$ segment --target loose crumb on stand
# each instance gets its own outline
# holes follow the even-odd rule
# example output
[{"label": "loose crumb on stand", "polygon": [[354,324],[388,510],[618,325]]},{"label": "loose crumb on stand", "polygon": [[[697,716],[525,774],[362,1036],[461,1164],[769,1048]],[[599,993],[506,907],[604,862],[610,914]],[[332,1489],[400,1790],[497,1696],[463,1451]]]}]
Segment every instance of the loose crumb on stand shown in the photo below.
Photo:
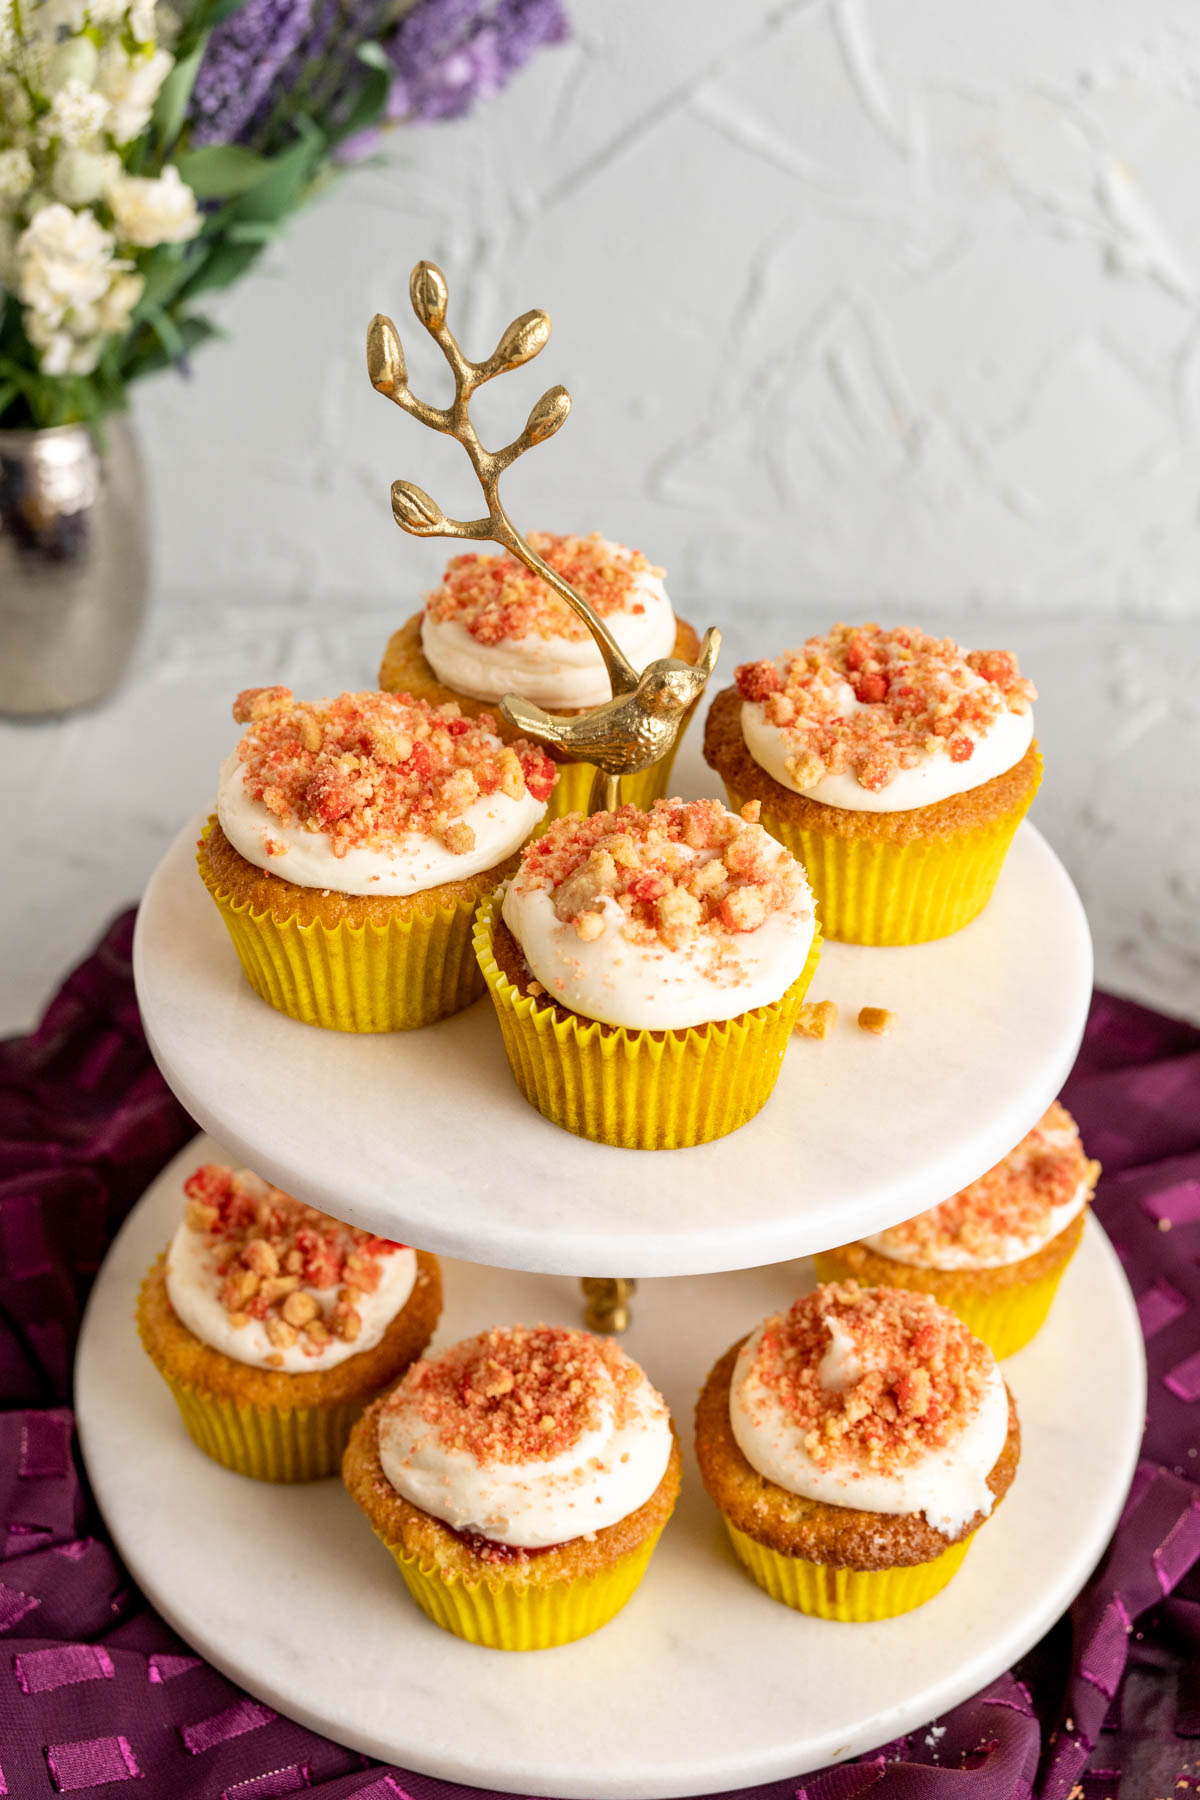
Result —
[{"label": "loose crumb on stand", "polygon": [[831,1035],[837,1023],[839,1013],[836,1003],[826,1000],[801,1004],[794,1029],[796,1034],[816,1039],[824,1039]]}]

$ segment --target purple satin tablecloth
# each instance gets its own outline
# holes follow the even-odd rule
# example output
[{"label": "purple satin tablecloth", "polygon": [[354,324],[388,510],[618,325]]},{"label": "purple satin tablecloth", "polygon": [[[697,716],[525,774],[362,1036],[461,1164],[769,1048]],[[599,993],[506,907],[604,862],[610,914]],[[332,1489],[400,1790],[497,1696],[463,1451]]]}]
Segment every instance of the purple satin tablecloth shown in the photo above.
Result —
[{"label": "purple satin tablecloth", "polygon": [[[139,1023],[129,965],[133,914],[118,919],[91,957],[68,979],[33,1036],[0,1045],[0,1636],[0,1795],[32,1800],[58,1793],[115,1800],[274,1800],[310,1789],[324,1800],[453,1800],[472,1791],[373,1762],[290,1722],[244,1694],[186,1649],[131,1585],[105,1534],[79,1463],[71,1409],[71,1360],[83,1302],[111,1236],[153,1176],[195,1129],[154,1069]],[[937,1722],[852,1764],[752,1791],[769,1800],[1095,1800],[1140,1800],[1200,1794],[1200,1415],[1200,1031],[1111,996],[1096,994],[1081,1055],[1064,1094],[1104,1172],[1095,1208],[1118,1249],[1138,1300],[1149,1355],[1150,1394],[1143,1456],[1124,1516],[1102,1565],[1071,1611],[1017,1668]]]}]

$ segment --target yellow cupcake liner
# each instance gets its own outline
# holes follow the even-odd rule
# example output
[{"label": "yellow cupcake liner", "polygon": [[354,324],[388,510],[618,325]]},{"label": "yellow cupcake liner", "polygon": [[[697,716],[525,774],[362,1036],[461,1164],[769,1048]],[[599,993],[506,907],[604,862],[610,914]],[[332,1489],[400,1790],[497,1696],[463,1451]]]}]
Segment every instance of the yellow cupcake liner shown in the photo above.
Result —
[{"label": "yellow cupcake liner", "polygon": [[[534,835],[539,836],[557,819],[571,812],[587,813],[595,778],[599,771],[596,766],[588,762],[557,763],[558,777],[549,799],[546,815]],[[667,796],[677,748],[694,710],[694,704],[686,716],[675,743],[666,756],[646,769],[622,777],[620,784],[620,804],[630,803],[648,810],[656,800]]]},{"label": "yellow cupcake liner", "polygon": [[468,1006],[483,993],[483,984],[471,945],[476,900],[461,897],[430,912],[419,912],[381,924],[307,922],[252,910],[249,901],[239,901],[215,881],[202,847],[197,859],[200,872],[224,922],[251,987],[265,1002],[294,1019],[327,1029],[365,1033],[418,1029]]},{"label": "yellow cupcake liner", "polygon": [[436,1625],[471,1643],[499,1650],[530,1651],[552,1648],[583,1638],[603,1626],[623,1608],[638,1586],[661,1533],[661,1528],[603,1572],[541,1584],[471,1582],[455,1574],[427,1568],[401,1546],[383,1538],[414,1600]]},{"label": "yellow cupcake liner", "polygon": [[[906,1279],[906,1265],[896,1263],[893,1285],[927,1292],[956,1315],[974,1335],[987,1344],[998,1361],[1011,1356],[1027,1344],[1043,1326],[1070,1258],[1066,1258],[1051,1273],[1018,1285],[981,1291],[976,1285],[956,1277],[954,1272],[922,1270],[920,1283]],[[853,1268],[835,1252],[819,1253],[814,1260],[818,1279],[822,1282],[860,1279]]]},{"label": "yellow cupcake liner", "polygon": [[200,1450],[223,1467],[257,1480],[288,1483],[316,1480],[338,1474],[352,1427],[362,1409],[362,1401],[312,1407],[266,1408],[219,1398],[175,1379],[156,1363],[173,1395],[187,1431]]},{"label": "yellow cupcake liner", "polygon": [[779,1553],[738,1530],[726,1517],[725,1524],[737,1556],[759,1586],[773,1598],[807,1615],[845,1622],[871,1622],[899,1616],[924,1604],[947,1585],[965,1558],[972,1536],[953,1544],[931,1562],[885,1570],[865,1571],[834,1567]]},{"label": "yellow cupcake liner", "polygon": [[[803,827],[763,806],[760,823],[803,863],[819,906],[824,934],[831,940],[869,945],[911,945],[945,937],[965,927],[989,901],[1013,838],[1040,785],[1042,763],[1038,757],[1037,776],[1019,805],[993,822],[941,837],[896,842],[874,837],[849,837]],[[747,797],[725,783],[731,809],[739,812]]]},{"label": "yellow cupcake liner", "polygon": [[819,962],[821,935],[818,925],[801,975],[777,1002],[704,1027],[663,1032],[610,1027],[576,1017],[557,1019],[554,1008],[520,993],[497,964],[492,944],[497,895],[482,903],[476,916],[475,950],[498,1017],[512,1073],[522,1096],[550,1121],[577,1135],[622,1148],[653,1150],[690,1147],[717,1139],[739,1128],[763,1108],[775,1085],[800,1006]]}]

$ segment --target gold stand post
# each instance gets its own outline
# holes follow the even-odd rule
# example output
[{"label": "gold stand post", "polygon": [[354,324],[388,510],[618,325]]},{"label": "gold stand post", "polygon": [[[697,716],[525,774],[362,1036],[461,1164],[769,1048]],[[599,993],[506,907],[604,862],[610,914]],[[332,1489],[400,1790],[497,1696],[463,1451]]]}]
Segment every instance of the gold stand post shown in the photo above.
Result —
[{"label": "gold stand post", "polygon": [[[367,371],[375,389],[424,426],[455,438],[466,452],[481,489],[486,513],[469,521],[452,518],[418,485],[406,479],[392,483],[391,500],[395,523],[414,536],[495,542],[541,579],[587,625],[607,670],[613,698],[581,713],[554,715],[513,693],[500,698],[500,713],[525,736],[596,767],[588,813],[619,806],[621,777],[647,769],[670,754],[691,706],[698,700],[715,666],[722,636],[715,627],[706,631],[697,663],[691,666],[671,656],[635,669],[593,607],[517,531],[500,500],[499,479],[520,456],[555,435],[570,413],[570,396],[562,385],[553,386],[536,402],[521,433],[498,451],[485,449],[469,416],[470,400],[481,385],[532,360],[544,347],[550,335],[550,317],[540,309],[528,312],[508,325],[493,353],[480,363],[467,358],[447,322],[449,295],[445,276],[435,264],[423,260],[411,271],[410,298],[416,318],[441,349],[454,378],[454,401],[440,409],[412,394],[400,336],[392,320],[378,313],[367,333]],[[636,1281],[622,1278],[585,1278],[582,1282],[587,1326],[597,1332],[620,1333],[629,1328]]]},{"label": "gold stand post", "polygon": [[637,1288],[637,1280],[622,1278],[582,1278],[581,1286],[585,1302],[585,1323],[588,1329],[605,1334],[621,1334],[629,1328],[632,1318],[630,1302]]}]

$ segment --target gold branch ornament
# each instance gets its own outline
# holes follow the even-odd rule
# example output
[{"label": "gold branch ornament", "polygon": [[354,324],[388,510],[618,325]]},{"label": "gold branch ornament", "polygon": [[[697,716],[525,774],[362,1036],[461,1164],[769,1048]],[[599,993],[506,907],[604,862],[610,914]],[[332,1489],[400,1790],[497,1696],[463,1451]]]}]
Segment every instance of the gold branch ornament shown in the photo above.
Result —
[{"label": "gold branch ornament", "polygon": [[658,763],[672,749],[688,709],[701,694],[716,663],[721,638],[715,627],[706,632],[696,665],[668,656],[636,671],[593,607],[527,544],[508,517],[497,491],[500,477],[524,452],[554,435],[566,420],[572,401],[562,385],[549,388],[533,406],[522,432],[501,450],[488,451],[482,445],[468,414],[471,395],[484,383],[533,359],[548,342],[552,323],[545,311],[529,311],[508,325],[491,355],[480,364],[467,360],[447,323],[448,287],[442,271],[430,262],[419,262],[410,277],[410,298],[417,318],[439,346],[454,376],[455,392],[451,405],[439,409],[412,395],[399,334],[391,319],[377,313],[367,331],[367,364],[372,386],[425,426],[452,436],[464,446],[488,507],[486,516],[464,521],[448,517],[431,497],[412,481],[395,481],[390,492],[393,513],[399,527],[416,536],[495,541],[544,581],[587,624],[604,660],[614,697],[609,702],[573,715],[556,717],[518,695],[503,695],[499,711],[516,729],[598,769],[590,810],[613,809],[619,802],[619,778]]}]

